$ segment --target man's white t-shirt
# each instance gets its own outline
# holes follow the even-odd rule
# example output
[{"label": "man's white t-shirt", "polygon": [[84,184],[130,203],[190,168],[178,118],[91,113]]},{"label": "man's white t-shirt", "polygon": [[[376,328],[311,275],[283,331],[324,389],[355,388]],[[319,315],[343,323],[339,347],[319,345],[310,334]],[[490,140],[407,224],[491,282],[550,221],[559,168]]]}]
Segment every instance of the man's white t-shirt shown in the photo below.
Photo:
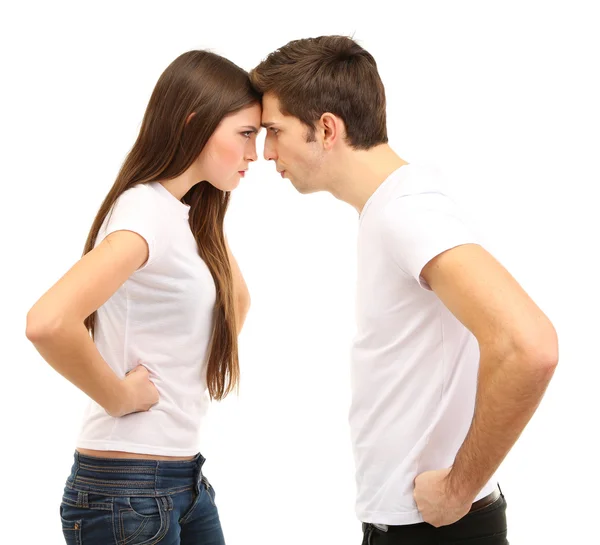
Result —
[{"label": "man's white t-shirt", "polygon": [[97,403],[90,401],[76,446],[84,448],[170,456],[188,456],[198,453],[201,423],[209,405],[206,377],[207,356],[213,328],[213,313],[216,297],[214,280],[207,266],[198,253],[197,244],[188,222],[189,206],[181,202],[157,181],[129,188],[120,196],[104,222],[95,243],[97,245],[110,233],[120,230],[134,231],[146,239],[149,249],[149,259],[98,309],[94,341],[102,356],[121,379],[141,361],[148,369],[152,380],[159,392],[159,402],[148,411],[113,418]]},{"label": "man's white t-shirt", "polygon": [[[474,412],[479,356],[478,344],[475,338],[444,305],[420,275],[423,268],[432,258],[447,250],[463,244],[477,243],[478,239],[460,207],[449,197],[436,170],[428,166],[410,164],[401,167],[390,175],[368,200],[361,213],[358,237],[357,310],[357,331],[352,351],[352,400],[349,418],[356,469],[357,500],[356,513],[360,521],[392,525],[403,525],[423,522],[413,497],[414,479],[423,471],[450,468],[469,428]],[[475,498],[481,498],[493,491],[496,482],[492,478]]]}]

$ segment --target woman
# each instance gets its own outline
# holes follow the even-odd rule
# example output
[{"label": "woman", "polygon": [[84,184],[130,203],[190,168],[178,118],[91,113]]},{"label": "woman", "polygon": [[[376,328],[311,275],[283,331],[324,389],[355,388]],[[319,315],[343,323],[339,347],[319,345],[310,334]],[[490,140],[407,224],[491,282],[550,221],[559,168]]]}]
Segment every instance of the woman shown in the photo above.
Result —
[{"label": "woman", "polygon": [[160,77],[149,101],[139,135],[99,211],[87,239],[83,256],[33,307],[27,315],[27,336],[49,364],[91,398],[76,446],[74,465],[65,487],[60,513],[67,544],[224,544],[213,488],[200,471],[204,460],[197,447],[199,428],[211,399],[222,399],[237,386],[239,376],[237,338],[249,306],[248,290],[223,233],[223,222],[230,194],[256,156],[256,138],[260,125],[260,97],[251,89],[247,73],[223,57],[204,51],[190,51],[177,58]]}]

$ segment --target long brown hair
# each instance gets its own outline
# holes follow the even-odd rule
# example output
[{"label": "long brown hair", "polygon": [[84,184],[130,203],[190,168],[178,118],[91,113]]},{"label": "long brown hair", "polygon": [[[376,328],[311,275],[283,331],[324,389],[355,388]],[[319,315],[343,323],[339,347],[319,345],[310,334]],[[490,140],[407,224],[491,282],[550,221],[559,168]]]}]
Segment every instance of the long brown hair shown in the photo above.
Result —
[{"label": "long brown hair", "polygon": [[310,142],[314,136],[314,123],[326,112],[330,112],[342,118],[345,124],[348,144],[353,148],[366,150],[388,142],[386,119],[386,101],[385,92],[374,57],[349,37],[332,35],[291,41],[270,54],[256,67],[250,71],[250,77],[255,89],[262,94],[273,92],[278,99],[282,113],[296,117],[309,128],[308,138]]},{"label": "long brown hair", "polygon": [[[260,96],[251,86],[247,72],[225,58],[207,51],[189,51],[176,58],[160,76],[149,101],[136,142],[124,161],[116,180],[102,204],[91,228],[83,251],[84,255],[92,250],[103,221],[120,195],[136,184],[174,178],[187,170],[198,156],[223,118],[228,115],[260,101]],[[194,185],[181,201],[190,205],[189,223],[197,243],[199,255],[206,263],[215,282],[216,294],[212,335],[207,368],[207,384],[211,398],[220,400],[238,386],[239,380],[238,350],[232,275],[223,232],[224,217],[231,195],[205,182]],[[85,319],[86,328],[94,335],[96,312]]]}]

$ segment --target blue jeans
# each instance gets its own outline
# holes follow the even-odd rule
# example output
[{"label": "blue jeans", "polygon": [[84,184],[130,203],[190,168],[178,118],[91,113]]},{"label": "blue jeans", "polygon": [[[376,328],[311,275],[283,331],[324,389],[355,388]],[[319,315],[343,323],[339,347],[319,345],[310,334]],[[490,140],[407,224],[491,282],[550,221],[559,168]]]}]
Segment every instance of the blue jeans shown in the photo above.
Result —
[{"label": "blue jeans", "polygon": [[137,459],[109,459],[85,456],[76,451],[71,473],[67,480],[60,508],[60,513],[64,536],[68,545],[225,545],[215,500],[215,491],[201,471],[205,459],[199,454],[191,461],[160,461]]}]

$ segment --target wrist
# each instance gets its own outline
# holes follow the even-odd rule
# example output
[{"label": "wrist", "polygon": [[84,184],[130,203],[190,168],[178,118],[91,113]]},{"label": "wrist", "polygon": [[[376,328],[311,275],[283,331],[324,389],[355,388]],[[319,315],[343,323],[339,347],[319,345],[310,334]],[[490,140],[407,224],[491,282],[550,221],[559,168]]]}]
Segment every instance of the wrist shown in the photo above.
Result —
[{"label": "wrist", "polygon": [[129,413],[127,405],[130,396],[127,393],[127,385],[125,380],[115,377],[115,382],[110,387],[107,393],[107,398],[106,402],[103,406],[106,411],[110,416],[119,417]]},{"label": "wrist", "polygon": [[452,468],[445,479],[446,489],[448,496],[455,499],[460,504],[472,503],[477,493],[476,491],[472,490],[472,487],[468,481],[464,476],[459,476]]}]

